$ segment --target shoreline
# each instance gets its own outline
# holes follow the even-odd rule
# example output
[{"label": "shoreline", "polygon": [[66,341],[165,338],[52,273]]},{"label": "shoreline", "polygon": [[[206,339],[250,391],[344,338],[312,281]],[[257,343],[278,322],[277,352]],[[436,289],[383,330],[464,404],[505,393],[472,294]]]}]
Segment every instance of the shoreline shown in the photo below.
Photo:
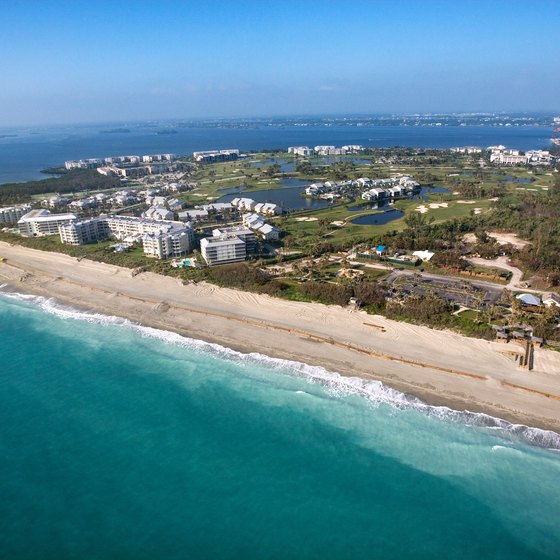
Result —
[{"label": "shoreline", "polygon": [[75,308],[124,318],[139,324],[224,346],[243,353],[252,353],[319,366],[342,375],[380,381],[386,386],[417,397],[432,406],[445,406],[454,410],[483,413],[517,424],[560,432],[560,353],[535,348],[535,370],[520,370],[514,361],[503,352],[521,351],[521,346],[499,344],[399,322],[323,304],[293,302],[201,283],[184,285],[175,278],[146,273],[131,278],[131,270],[56,253],[48,253],[0,242],[0,255],[8,259],[0,265],[0,281],[12,287],[14,291],[50,297]]}]

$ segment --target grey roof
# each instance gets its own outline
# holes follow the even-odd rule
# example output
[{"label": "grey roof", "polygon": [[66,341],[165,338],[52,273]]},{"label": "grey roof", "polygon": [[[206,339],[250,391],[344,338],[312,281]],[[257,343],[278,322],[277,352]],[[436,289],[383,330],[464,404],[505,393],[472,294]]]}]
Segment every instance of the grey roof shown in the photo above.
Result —
[{"label": "grey roof", "polygon": [[519,300],[524,304],[527,305],[537,306],[541,304],[541,299],[536,296],[532,294],[525,293],[523,294],[519,294],[515,297]]}]

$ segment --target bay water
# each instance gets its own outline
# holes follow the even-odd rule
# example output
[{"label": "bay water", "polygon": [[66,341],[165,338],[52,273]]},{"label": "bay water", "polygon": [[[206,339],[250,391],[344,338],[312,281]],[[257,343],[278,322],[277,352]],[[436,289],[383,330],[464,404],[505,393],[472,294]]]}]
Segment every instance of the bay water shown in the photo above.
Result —
[{"label": "bay water", "polygon": [[[521,150],[549,148],[552,128],[543,126],[498,127],[494,126],[382,126],[378,125],[354,126],[284,126],[264,124],[250,128],[220,127],[176,127],[173,134],[159,134],[153,123],[114,123],[108,124],[14,128],[7,129],[0,127],[0,183],[27,181],[49,177],[41,173],[42,169],[64,165],[65,160],[135,154],[172,153],[191,156],[193,151],[234,148],[244,151],[270,149],[284,150],[293,145],[337,145],[358,144],[368,147],[386,147],[397,146],[427,148],[447,148],[470,145],[485,147],[500,144]],[[125,126],[126,133],[104,133],[107,128]]]},{"label": "bay water", "polygon": [[345,377],[309,365],[247,354],[111,317],[82,312],[42,298],[3,291],[0,297],[0,558],[110,559],[281,558],[362,559],[539,559],[560,557],[560,437],[554,433],[510,424],[481,414],[462,413],[431,406],[375,382]]}]

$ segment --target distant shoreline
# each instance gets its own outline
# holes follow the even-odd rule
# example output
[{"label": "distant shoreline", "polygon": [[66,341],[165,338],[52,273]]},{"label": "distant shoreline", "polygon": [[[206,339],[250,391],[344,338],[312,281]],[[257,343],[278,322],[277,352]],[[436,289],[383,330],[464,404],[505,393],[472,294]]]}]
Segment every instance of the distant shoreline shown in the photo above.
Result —
[{"label": "distant shoreline", "polygon": [[[173,153],[186,156],[196,150],[238,148],[243,151],[286,150],[288,146],[327,144],[339,145],[358,144],[374,148],[398,146],[426,149],[446,149],[457,146],[472,145],[486,146],[499,144],[523,150],[550,147],[551,126],[531,124],[521,126],[445,125],[441,126],[421,125],[397,125],[368,123],[364,126],[346,125],[341,121],[335,124],[308,122],[301,125],[290,124],[283,120],[279,125],[269,126],[257,119],[242,121],[221,121],[217,119],[181,124],[181,120],[157,123],[140,123],[125,134],[100,134],[100,130],[109,130],[115,123],[100,125],[44,128],[37,133],[23,128],[16,138],[3,140],[0,144],[0,184],[33,180],[38,177],[41,169],[60,166],[67,160],[94,157],[101,157],[123,153]],[[172,123],[176,124],[173,134],[156,134]],[[31,134],[33,142],[27,142]]]}]

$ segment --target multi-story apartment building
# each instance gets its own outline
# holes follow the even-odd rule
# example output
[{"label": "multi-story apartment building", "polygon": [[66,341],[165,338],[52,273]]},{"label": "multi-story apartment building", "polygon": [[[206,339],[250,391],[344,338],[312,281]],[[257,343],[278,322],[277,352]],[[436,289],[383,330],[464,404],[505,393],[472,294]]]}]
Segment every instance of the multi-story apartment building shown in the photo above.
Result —
[{"label": "multi-story apartment building", "polygon": [[179,257],[192,251],[194,244],[194,232],[191,226],[182,222],[146,220],[137,218],[116,216],[105,216],[103,217],[61,224],[58,230],[62,243],[78,245],[113,238],[120,240],[128,239],[142,242],[145,255],[160,258]]},{"label": "multi-story apartment building", "polygon": [[200,243],[202,256],[209,266],[239,262],[244,261],[246,257],[246,243],[234,234],[225,234],[215,237],[203,238]]},{"label": "multi-story apartment building", "polygon": [[234,235],[243,241],[246,246],[246,253],[249,254],[254,252],[256,247],[256,237],[255,232],[247,227],[241,226],[233,226],[229,227],[222,227],[214,229],[212,232],[213,237],[220,237],[226,235]]},{"label": "multi-story apartment building", "polygon": [[238,149],[231,149],[227,150],[219,150],[207,151],[193,152],[193,158],[198,162],[207,163],[211,163],[223,161],[228,161],[235,160],[239,158],[240,153]]},{"label": "multi-story apartment building", "polygon": [[174,230],[145,233],[142,238],[144,253],[147,256],[152,256],[158,258],[174,258],[182,256],[192,251],[193,240],[192,229],[188,228],[184,228],[181,230]]},{"label": "multi-story apartment building", "polygon": [[111,235],[105,218],[93,218],[87,220],[70,222],[60,225],[58,230],[62,244],[80,245],[99,241],[107,238]]},{"label": "multi-story apartment building", "polygon": [[46,209],[33,210],[22,216],[18,221],[18,228],[21,234],[28,237],[35,237],[55,234],[59,233],[59,226],[76,220],[77,216],[71,213],[63,214],[52,214]]},{"label": "multi-story apartment building", "polygon": [[33,208],[28,204],[23,204],[10,207],[0,208],[0,225],[4,226],[9,225],[15,225],[21,217],[30,212]]}]

